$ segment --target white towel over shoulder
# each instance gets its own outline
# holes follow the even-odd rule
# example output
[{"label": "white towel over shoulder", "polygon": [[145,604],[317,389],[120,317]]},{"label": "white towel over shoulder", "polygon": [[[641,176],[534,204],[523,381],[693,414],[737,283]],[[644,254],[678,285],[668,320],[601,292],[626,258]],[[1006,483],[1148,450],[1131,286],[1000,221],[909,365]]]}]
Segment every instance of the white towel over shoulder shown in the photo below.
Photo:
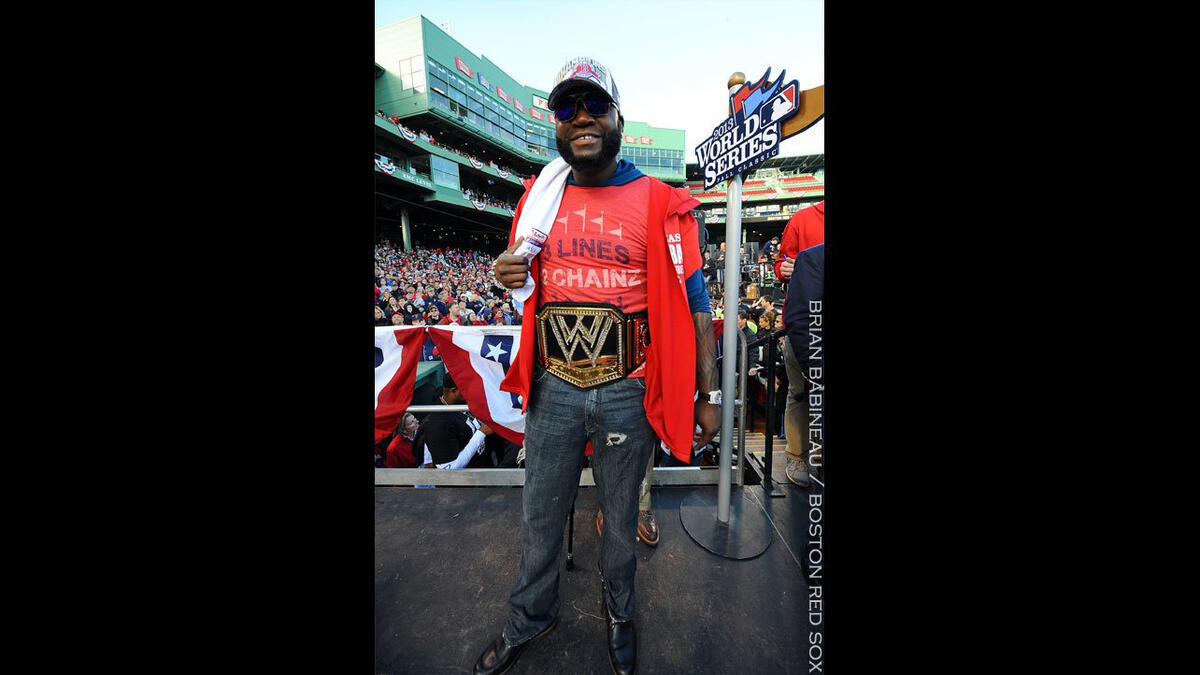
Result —
[{"label": "white towel over shoulder", "polygon": [[[517,224],[515,239],[524,236],[528,240],[530,233],[534,228],[549,235],[554,224],[555,217],[559,209],[570,167],[560,156],[547,164],[539,174],[522,209],[521,216]],[[519,302],[524,303],[532,294],[535,284],[531,274],[527,274],[525,285],[513,291],[513,297]],[[528,250],[524,242],[514,253],[519,254],[532,254],[527,256],[531,260],[540,251],[540,247]]]}]

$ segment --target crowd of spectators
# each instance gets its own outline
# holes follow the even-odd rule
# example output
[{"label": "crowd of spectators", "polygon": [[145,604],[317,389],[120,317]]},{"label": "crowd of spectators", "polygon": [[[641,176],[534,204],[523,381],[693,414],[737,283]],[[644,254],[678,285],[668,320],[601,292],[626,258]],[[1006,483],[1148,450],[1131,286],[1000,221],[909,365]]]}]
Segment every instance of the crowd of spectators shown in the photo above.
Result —
[{"label": "crowd of spectators", "polygon": [[488,165],[497,170],[515,176],[522,181],[530,177],[529,176],[521,174],[506,166],[500,165],[493,161],[484,161],[474,157],[460,149],[451,146],[438,143],[433,133],[420,128],[412,128],[401,123],[401,118],[396,115],[387,115],[382,108],[378,108],[376,115],[395,124],[399,129],[408,131],[419,136],[422,140],[431,145],[437,146],[473,161]]},{"label": "crowd of spectators", "polygon": [[516,205],[515,203],[501,199],[491,194],[467,188],[462,190],[465,197],[470,200],[478,202],[482,202],[489,206],[493,206],[511,211],[515,211]]},{"label": "crowd of spectators", "polygon": [[[723,270],[726,254],[725,244],[704,251],[703,273],[712,305],[714,320],[732,318],[749,344],[767,333],[776,333],[774,361],[774,431],[782,437],[782,414],[787,395],[788,381],[784,360],[783,292],[773,283],[759,283],[761,277],[756,274],[743,274],[738,288],[736,309],[726,316],[724,301],[725,286],[718,278],[718,270]],[[766,414],[768,349],[764,342],[752,348],[747,355],[748,422]],[[778,236],[761,244],[757,262],[769,268],[773,258],[778,255]],[[742,246],[740,253],[742,263],[750,263],[752,259]]]},{"label": "crowd of spectators", "polygon": [[493,284],[491,273],[493,257],[483,252],[452,248],[421,248],[405,251],[385,239],[376,246],[375,293],[375,325],[521,325],[521,316],[514,308],[510,292]]}]

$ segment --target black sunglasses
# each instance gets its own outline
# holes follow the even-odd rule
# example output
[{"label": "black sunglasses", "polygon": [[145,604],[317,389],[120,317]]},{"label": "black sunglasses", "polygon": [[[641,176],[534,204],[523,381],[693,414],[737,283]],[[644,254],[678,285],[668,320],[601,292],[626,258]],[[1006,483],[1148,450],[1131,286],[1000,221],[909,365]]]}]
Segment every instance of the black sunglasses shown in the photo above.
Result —
[{"label": "black sunglasses", "polygon": [[602,116],[608,113],[610,106],[616,107],[616,104],[606,97],[596,92],[571,97],[570,99],[562,101],[559,106],[554,112],[558,121],[566,123],[574,119],[579,110],[578,102],[583,101],[583,107],[591,117],[597,117]]}]

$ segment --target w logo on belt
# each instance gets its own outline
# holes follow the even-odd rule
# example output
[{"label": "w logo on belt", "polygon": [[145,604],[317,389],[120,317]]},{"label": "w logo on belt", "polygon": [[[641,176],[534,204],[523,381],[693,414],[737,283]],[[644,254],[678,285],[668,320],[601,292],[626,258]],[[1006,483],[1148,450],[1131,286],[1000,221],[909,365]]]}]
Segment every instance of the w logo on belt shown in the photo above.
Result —
[{"label": "w logo on belt", "polygon": [[555,315],[550,317],[550,326],[568,365],[576,365],[573,357],[576,349],[582,346],[590,364],[594,367],[603,345],[614,322],[613,317],[605,315],[593,316],[590,329],[584,325],[584,317],[580,316],[574,317],[575,321],[573,326],[568,326],[568,316]]},{"label": "w logo on belt", "polygon": [[[599,304],[550,303],[540,309],[536,316],[536,328],[539,362],[554,375],[583,389],[624,378],[634,364],[626,353],[629,343],[626,333],[634,324],[616,308],[609,305]],[[584,358],[575,358],[580,350]]]}]

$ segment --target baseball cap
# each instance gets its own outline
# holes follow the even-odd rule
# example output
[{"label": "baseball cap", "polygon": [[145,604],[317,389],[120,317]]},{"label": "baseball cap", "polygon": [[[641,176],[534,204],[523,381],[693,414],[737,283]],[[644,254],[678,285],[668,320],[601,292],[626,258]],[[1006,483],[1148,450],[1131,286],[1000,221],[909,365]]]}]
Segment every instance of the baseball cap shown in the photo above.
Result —
[{"label": "baseball cap", "polygon": [[590,85],[606,94],[617,106],[621,107],[618,90],[609,70],[604,66],[593,59],[586,57],[578,57],[568,61],[560,70],[554,79],[555,83],[549,95],[548,102],[552,110],[558,108],[559,98],[563,93],[576,87],[580,84]]}]

